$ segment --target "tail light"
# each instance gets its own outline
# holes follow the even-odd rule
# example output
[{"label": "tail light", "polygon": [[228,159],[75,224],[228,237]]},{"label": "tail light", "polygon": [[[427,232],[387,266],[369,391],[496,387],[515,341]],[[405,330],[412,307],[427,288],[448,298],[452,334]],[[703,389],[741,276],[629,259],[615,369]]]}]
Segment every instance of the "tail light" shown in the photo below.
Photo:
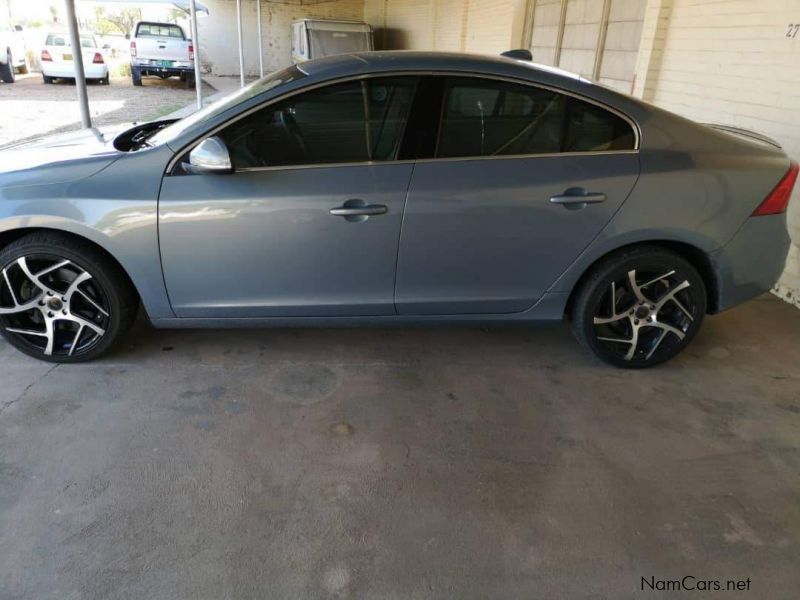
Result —
[{"label": "tail light", "polygon": [[104,59],[101,53],[97,52],[94,55],[93,60],[93,64],[102,64],[104,63]]},{"label": "tail light", "polygon": [[137,56],[136,42],[131,40],[130,45],[130,55],[133,57]]},{"label": "tail light", "polygon": [[751,216],[759,216],[780,214],[786,211],[792,192],[800,171],[800,165],[793,161],[788,171],[777,185],[755,210]]},{"label": "tail light", "polygon": [[52,62],[52,58],[48,50],[44,48],[41,52],[41,56],[40,58],[42,62]]},{"label": "tail light", "polygon": [[190,60],[194,60],[194,52],[193,45],[189,45],[188,49],[189,53],[189,58]]}]

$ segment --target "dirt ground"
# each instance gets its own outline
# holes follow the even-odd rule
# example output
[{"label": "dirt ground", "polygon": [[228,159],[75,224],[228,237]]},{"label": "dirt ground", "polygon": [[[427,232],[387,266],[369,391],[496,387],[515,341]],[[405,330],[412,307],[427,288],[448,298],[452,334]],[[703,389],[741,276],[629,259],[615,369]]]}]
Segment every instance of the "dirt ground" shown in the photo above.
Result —
[{"label": "dirt ground", "polygon": [[[15,84],[0,84],[0,148],[48,133],[71,130],[80,128],[77,94],[73,81],[58,80],[52,85],[45,85],[40,73],[30,73],[25,75],[18,75]],[[129,77],[113,77],[109,86],[90,83],[88,88],[93,125],[100,126],[121,122],[149,120],[171,113],[194,101],[195,89],[186,89],[184,84],[176,78],[162,80],[152,77],[145,77],[143,87],[133,87]],[[215,92],[212,88],[204,85],[204,95]]]}]

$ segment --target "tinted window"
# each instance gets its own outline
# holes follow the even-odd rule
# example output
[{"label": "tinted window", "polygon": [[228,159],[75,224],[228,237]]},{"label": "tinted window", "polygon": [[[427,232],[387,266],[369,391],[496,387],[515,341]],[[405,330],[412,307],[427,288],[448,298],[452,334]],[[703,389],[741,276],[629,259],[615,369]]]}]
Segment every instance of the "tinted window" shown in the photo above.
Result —
[{"label": "tinted window", "polygon": [[563,152],[583,152],[633,149],[635,142],[634,135],[630,125],[622,118],[598,106],[575,99],[571,99],[568,114],[567,134],[563,142]]},{"label": "tinted window", "polygon": [[436,157],[491,156],[628,149],[633,148],[634,138],[630,126],[621,118],[600,107],[545,89],[505,82],[462,78],[449,78],[445,86],[444,106]]},{"label": "tinted window", "polygon": [[414,93],[415,77],[360,80],[333,85],[297,95],[262,109],[234,123],[219,134],[227,144],[235,168],[394,160]]}]

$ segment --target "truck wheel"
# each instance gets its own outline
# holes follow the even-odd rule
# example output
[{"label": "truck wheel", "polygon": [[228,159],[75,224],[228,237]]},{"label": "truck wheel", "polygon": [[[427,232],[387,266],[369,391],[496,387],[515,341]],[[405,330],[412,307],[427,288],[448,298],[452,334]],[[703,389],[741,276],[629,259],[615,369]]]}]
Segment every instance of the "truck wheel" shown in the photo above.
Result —
[{"label": "truck wheel", "polygon": [[131,74],[132,72],[132,82],[134,86],[142,86],[141,72],[137,69],[132,69]]},{"label": "truck wheel", "polygon": [[43,74],[43,78],[44,84],[53,84],[54,80],[54,78],[50,76],[44,75]]},{"label": "truck wheel", "polygon": [[6,57],[7,61],[5,64],[0,64],[0,79],[5,83],[14,83],[15,79],[12,54],[9,50]]}]

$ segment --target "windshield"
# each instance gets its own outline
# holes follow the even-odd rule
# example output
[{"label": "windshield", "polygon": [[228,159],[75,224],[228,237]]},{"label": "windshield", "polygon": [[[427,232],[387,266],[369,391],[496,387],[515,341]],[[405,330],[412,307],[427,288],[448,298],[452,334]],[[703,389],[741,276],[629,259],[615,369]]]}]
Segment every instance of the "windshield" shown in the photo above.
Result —
[{"label": "windshield", "polygon": [[196,124],[214,117],[252,98],[277,87],[305,77],[305,74],[294,66],[268,75],[242,88],[161,130],[148,141],[150,146],[168,142],[176,138]]}]

